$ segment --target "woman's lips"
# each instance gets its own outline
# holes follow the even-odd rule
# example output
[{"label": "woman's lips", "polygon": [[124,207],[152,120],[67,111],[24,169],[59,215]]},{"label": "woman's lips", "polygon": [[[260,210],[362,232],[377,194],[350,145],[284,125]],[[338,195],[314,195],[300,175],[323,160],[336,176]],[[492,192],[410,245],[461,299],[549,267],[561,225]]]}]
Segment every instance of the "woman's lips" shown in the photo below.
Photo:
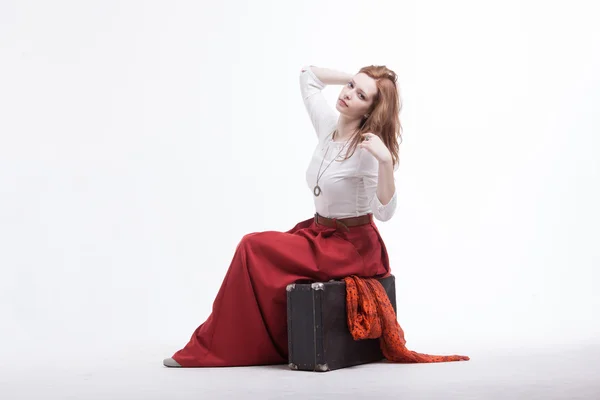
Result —
[{"label": "woman's lips", "polygon": [[348,106],[343,100],[339,99],[340,104],[341,104],[347,107]]}]

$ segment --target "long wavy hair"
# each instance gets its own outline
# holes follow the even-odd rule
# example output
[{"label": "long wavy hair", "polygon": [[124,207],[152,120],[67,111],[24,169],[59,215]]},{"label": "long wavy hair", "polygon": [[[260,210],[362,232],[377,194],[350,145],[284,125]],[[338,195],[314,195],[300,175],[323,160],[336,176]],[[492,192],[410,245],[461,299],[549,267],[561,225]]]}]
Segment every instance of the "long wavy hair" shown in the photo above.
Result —
[{"label": "long wavy hair", "polygon": [[402,128],[399,115],[401,111],[402,105],[397,84],[397,74],[385,66],[378,66],[372,65],[360,68],[359,73],[364,73],[372,78],[376,81],[377,92],[374,98],[373,103],[367,113],[368,117],[363,116],[350,142],[349,150],[350,154],[345,157],[342,161],[353,155],[359,143],[363,141],[362,133],[371,132],[379,137],[391,153],[394,169],[399,165],[399,145],[402,140]]}]

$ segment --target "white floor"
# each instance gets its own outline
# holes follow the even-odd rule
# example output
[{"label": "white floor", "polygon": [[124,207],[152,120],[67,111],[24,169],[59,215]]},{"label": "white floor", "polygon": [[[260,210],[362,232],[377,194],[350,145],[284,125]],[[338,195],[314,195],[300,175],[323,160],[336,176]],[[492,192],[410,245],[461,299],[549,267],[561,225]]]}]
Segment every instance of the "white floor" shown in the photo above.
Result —
[{"label": "white floor", "polygon": [[157,351],[141,354],[104,355],[84,362],[61,359],[39,361],[34,356],[28,366],[21,360],[5,360],[0,369],[0,398],[5,400],[22,399],[297,399],[494,399],[600,399],[600,345],[583,346],[543,351],[537,350],[527,354],[510,353],[470,352],[471,361],[430,364],[401,364],[377,363],[323,373],[291,371],[285,365],[276,366],[209,369],[205,368],[183,369],[164,368],[161,363],[164,353]]}]

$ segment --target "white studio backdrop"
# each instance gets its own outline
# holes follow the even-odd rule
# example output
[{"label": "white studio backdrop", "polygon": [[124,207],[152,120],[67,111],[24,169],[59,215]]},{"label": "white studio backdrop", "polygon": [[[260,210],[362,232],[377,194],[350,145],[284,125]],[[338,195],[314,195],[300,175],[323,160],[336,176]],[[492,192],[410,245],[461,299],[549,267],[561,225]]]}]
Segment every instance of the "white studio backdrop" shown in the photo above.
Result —
[{"label": "white studio backdrop", "polygon": [[[313,215],[312,195],[303,177],[317,139],[302,104],[298,84],[299,68],[308,64],[354,72],[364,65],[383,64],[398,72],[403,104],[401,119],[404,130],[396,181],[399,198],[397,214],[388,223],[376,222],[388,247],[397,285],[399,316],[410,349],[431,354],[474,354],[478,351],[502,352],[530,348],[562,348],[600,340],[598,280],[600,205],[599,173],[600,33],[591,2],[491,1],[119,1],[13,1],[0,2],[0,354],[16,363],[50,362],[55,356],[88,362],[103,357],[140,357],[152,348],[158,364],[186,343],[194,329],[205,320],[240,239],[249,232],[288,229]],[[333,107],[341,86],[330,86],[324,92]]]}]

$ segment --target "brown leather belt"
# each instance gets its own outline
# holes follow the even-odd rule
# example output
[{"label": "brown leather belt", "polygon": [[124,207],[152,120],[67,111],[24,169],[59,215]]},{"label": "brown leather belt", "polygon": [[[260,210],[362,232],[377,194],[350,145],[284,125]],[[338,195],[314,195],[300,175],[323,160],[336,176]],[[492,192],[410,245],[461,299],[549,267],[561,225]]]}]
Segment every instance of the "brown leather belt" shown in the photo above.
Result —
[{"label": "brown leather belt", "polygon": [[356,217],[353,217],[338,219],[324,217],[315,212],[315,218],[314,216],[315,223],[331,227],[336,227],[341,226],[349,232],[349,227],[364,225],[371,223],[371,213],[367,214]]}]

